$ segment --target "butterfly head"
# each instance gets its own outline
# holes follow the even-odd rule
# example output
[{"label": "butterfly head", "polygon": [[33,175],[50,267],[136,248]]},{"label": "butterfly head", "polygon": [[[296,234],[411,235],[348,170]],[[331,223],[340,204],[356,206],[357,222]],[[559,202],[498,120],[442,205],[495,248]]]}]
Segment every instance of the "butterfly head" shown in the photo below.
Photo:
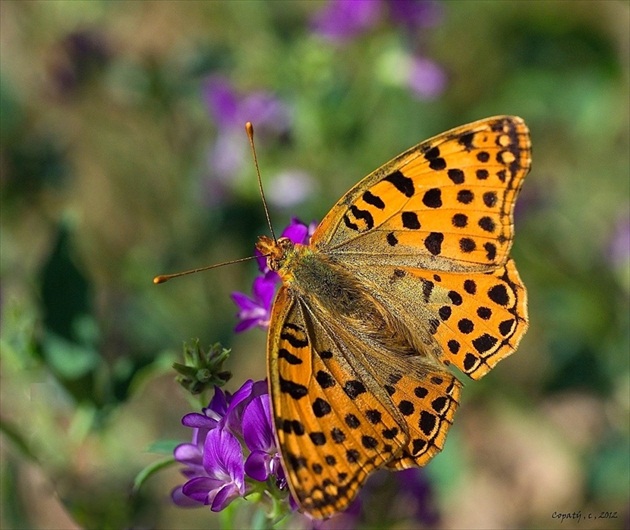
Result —
[{"label": "butterfly head", "polygon": [[287,258],[292,252],[296,244],[287,237],[280,237],[277,241],[267,236],[260,236],[256,244],[256,248],[261,254],[267,258],[267,264],[270,269],[277,272],[282,268]]}]

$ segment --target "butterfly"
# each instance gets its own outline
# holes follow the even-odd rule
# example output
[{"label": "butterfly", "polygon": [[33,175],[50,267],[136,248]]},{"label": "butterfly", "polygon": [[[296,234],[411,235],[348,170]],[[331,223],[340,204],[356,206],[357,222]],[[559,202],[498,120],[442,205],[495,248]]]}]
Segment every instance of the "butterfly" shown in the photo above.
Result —
[{"label": "butterfly", "polygon": [[460,398],[462,384],[448,368],[451,364],[472,379],[480,379],[500,361],[515,351],[528,326],[526,291],[509,254],[513,239],[513,214],[515,201],[531,163],[530,133],[521,117],[496,116],[458,127],[414,146],[362,179],[339,200],[314,231],[308,245],[296,244],[286,238],[260,237],[256,246],[283,281],[272,308],[267,344],[268,376],[277,439],[291,493],[303,511],[316,518],[325,518],[348,507],[372,472],[379,469],[400,470],[424,465],[441,450]]}]

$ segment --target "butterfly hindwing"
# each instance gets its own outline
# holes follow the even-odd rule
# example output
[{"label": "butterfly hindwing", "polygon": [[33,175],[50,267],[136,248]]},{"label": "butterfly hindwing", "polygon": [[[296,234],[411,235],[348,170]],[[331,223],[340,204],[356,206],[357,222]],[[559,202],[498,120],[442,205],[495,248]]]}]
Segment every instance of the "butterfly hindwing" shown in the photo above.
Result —
[{"label": "butterfly hindwing", "polygon": [[397,404],[399,409],[405,416],[409,437],[408,446],[388,464],[388,468],[400,470],[424,465],[443,448],[448,430],[453,422],[453,418],[458,405],[461,388],[461,383],[451,374],[445,370],[433,370],[426,373],[419,379],[403,375],[395,386],[392,398]]},{"label": "butterfly hindwing", "polygon": [[406,446],[386,466],[392,469],[401,469],[424,465],[443,448],[447,432],[451,425],[458,405],[460,392],[462,385],[447,369],[437,363],[430,357],[418,351],[402,354],[390,351],[376,350],[366,359],[373,371],[379,385],[385,389],[390,400],[401,419],[401,424],[409,439]]},{"label": "butterfly hindwing", "polygon": [[369,175],[348,192],[326,216],[313,235],[310,243],[324,252],[362,257],[364,261],[388,259],[391,263],[413,265],[432,270],[488,270],[505,262],[513,239],[512,214],[516,197],[530,166],[530,143],[527,127],[519,117],[497,116],[457,128],[421,143],[402,154]]},{"label": "butterfly hindwing", "polygon": [[513,353],[528,327],[526,292],[512,259],[508,259],[505,265],[486,273],[461,273],[433,272],[411,267],[393,267],[386,265],[359,266],[354,273],[374,291],[378,291],[378,299],[399,321],[416,349],[423,351],[447,365],[453,364],[473,379],[480,379],[498,362]]},{"label": "butterfly hindwing", "polygon": [[284,286],[279,292],[274,305],[269,334],[269,376],[276,433],[285,465],[289,485],[296,500],[306,511],[318,517],[328,516],[347,507],[369,475],[374,469],[385,466],[407,444],[408,436],[399,426],[399,420],[395,413],[366,388],[374,383],[355,371],[346,361],[347,353],[340,350],[339,341],[328,334],[325,327],[313,321],[313,316],[299,299],[294,298]]}]

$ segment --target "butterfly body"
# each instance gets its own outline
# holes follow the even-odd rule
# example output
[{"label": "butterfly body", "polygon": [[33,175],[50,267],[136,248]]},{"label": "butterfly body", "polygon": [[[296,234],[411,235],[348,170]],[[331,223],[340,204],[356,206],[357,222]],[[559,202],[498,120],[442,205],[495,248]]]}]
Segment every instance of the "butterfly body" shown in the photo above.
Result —
[{"label": "butterfly body", "polygon": [[274,302],[268,338],[268,371],[276,432],[292,494],[303,509],[316,517],[326,517],[347,507],[371,472],[382,467],[397,470],[424,465],[442,448],[459,399],[461,384],[446,366],[452,364],[475,380],[483,376],[499,361],[514,351],[527,326],[525,289],[508,254],[513,237],[512,217],[515,198],[531,161],[528,130],[520,118],[500,116],[457,128],[413,147],[363,179],[336,204],[315,231],[308,246],[262,236],[256,246],[284,282]]},{"label": "butterfly body", "polygon": [[[277,248],[281,250],[272,261],[270,268],[279,273],[284,285],[288,289],[292,296],[300,299],[315,311],[321,314],[333,314],[348,324],[368,326],[381,331],[389,326],[385,321],[387,314],[385,310],[378,311],[375,303],[365,285],[339,263],[324,253],[318,252],[306,245],[296,244],[285,238],[277,242]],[[274,242],[263,235],[257,249],[264,254],[274,247]]]}]

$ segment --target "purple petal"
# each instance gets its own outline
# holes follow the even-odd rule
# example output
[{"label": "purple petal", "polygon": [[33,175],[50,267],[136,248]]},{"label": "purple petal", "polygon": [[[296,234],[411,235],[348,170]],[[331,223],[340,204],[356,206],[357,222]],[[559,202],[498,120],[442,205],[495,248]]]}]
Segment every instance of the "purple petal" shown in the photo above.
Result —
[{"label": "purple petal", "polygon": [[304,224],[298,219],[294,217],[291,220],[290,224],[286,227],[282,233],[282,237],[287,237],[293,242],[299,244],[303,244],[308,232],[308,227]]},{"label": "purple petal", "polygon": [[209,504],[209,495],[215,490],[223,486],[224,482],[217,479],[205,477],[196,477],[185,483],[182,488],[182,492],[184,495],[204,504]]},{"label": "purple petal", "polygon": [[255,327],[264,327],[268,327],[268,321],[266,326],[264,324],[265,321],[260,319],[259,317],[253,318],[245,319],[240,322],[235,326],[234,331],[236,333],[240,333],[248,330]]},{"label": "purple petal", "polygon": [[260,450],[256,450],[250,454],[245,462],[244,469],[246,474],[250,477],[261,482],[265,482],[270,474],[270,465],[271,457],[267,452]]},{"label": "purple petal", "polygon": [[412,468],[397,473],[396,477],[399,482],[400,495],[407,496],[409,505],[414,508],[414,514],[416,519],[428,527],[436,526],[439,521],[439,515],[433,499],[433,493],[430,482],[425,472],[421,469],[416,468]]},{"label": "purple petal", "polygon": [[240,310],[245,311],[254,310],[259,308],[259,304],[254,300],[247,295],[243,293],[237,291],[232,293],[231,296],[232,299],[239,308]]},{"label": "purple petal", "polygon": [[174,449],[173,453],[176,460],[182,463],[190,463],[201,464],[201,452],[198,446],[188,443],[184,443],[179,445]]},{"label": "purple petal", "polygon": [[262,380],[254,381],[252,388],[251,396],[254,398],[269,393],[269,387],[266,379]]},{"label": "purple petal", "polygon": [[181,421],[183,426],[194,428],[210,429],[215,428],[218,422],[216,418],[211,418],[203,414],[197,413],[189,413],[184,416]]},{"label": "purple petal", "polygon": [[248,380],[235,394],[230,404],[230,408],[226,416],[226,423],[231,432],[238,436],[242,436],[242,418],[244,410],[248,403],[253,399],[263,394],[268,394],[268,387],[266,381],[259,381],[255,382]]},{"label": "purple petal", "polygon": [[630,260],[630,214],[620,215],[609,239],[607,251],[607,256],[609,261],[613,267],[617,267],[626,266]]},{"label": "purple petal", "polygon": [[245,381],[241,386],[234,394],[230,396],[228,402],[229,404],[227,413],[231,413],[237,406],[251,396],[253,390],[254,384],[253,380],[249,379],[250,380]]},{"label": "purple petal", "polygon": [[226,395],[221,388],[215,385],[213,396],[207,408],[203,409],[205,414],[210,417],[212,417],[211,412],[215,413],[217,416],[222,417],[226,414],[228,407],[228,403]]},{"label": "purple petal", "polygon": [[265,273],[269,272],[269,269],[267,265],[267,259],[264,255],[263,257],[262,253],[257,249],[256,248],[255,253],[258,266],[260,272]]},{"label": "purple petal", "polygon": [[218,479],[226,482],[235,482],[240,485],[243,484],[244,476],[244,460],[241,446],[238,440],[235,436],[223,429],[215,429],[209,432],[204,445],[203,464],[204,468],[210,477]]},{"label": "purple petal", "polygon": [[179,486],[172,490],[171,494],[171,498],[173,502],[177,505],[181,507],[199,507],[199,502],[188,496],[183,493],[183,486]]},{"label": "purple petal", "polygon": [[228,483],[213,491],[209,496],[209,500],[211,503],[211,511],[217,512],[222,510],[236,498],[242,496],[242,491],[234,484]]},{"label": "purple petal", "polygon": [[314,31],[333,41],[341,41],[349,39],[374,26],[378,21],[381,7],[380,2],[373,0],[330,0],[326,6],[315,15],[312,22]]},{"label": "purple petal", "polygon": [[254,398],[244,409],[242,420],[242,428],[244,440],[248,448],[252,451],[260,450],[268,452],[275,448],[275,444],[274,433],[272,427],[271,412],[269,399],[269,395],[265,394]]},{"label": "purple petal", "polygon": [[274,273],[273,275],[267,274],[266,275],[255,279],[253,285],[253,293],[256,299],[260,302],[260,306],[268,312],[271,308],[272,302],[276,291],[277,283],[276,279],[279,277]]},{"label": "purple petal", "polygon": [[[253,301],[241,293],[232,293],[232,297],[235,302],[241,306],[241,310],[237,313],[237,317],[240,321],[235,328],[235,332],[240,332],[253,327],[258,326],[264,328],[268,327],[270,318],[271,300],[274,294],[275,286],[265,284],[261,286],[261,282],[255,281],[254,287],[258,289],[257,297],[262,296],[265,298],[261,301],[257,300]],[[247,309],[243,308],[246,305],[251,306]],[[262,278],[257,278],[257,280],[265,280]]]},{"label": "purple petal", "polygon": [[239,110],[239,114],[242,122],[250,121],[260,128],[273,131],[276,134],[281,134],[290,129],[291,119],[290,113],[288,107],[277,98],[268,93],[262,92],[254,92],[245,97],[241,103]]}]

